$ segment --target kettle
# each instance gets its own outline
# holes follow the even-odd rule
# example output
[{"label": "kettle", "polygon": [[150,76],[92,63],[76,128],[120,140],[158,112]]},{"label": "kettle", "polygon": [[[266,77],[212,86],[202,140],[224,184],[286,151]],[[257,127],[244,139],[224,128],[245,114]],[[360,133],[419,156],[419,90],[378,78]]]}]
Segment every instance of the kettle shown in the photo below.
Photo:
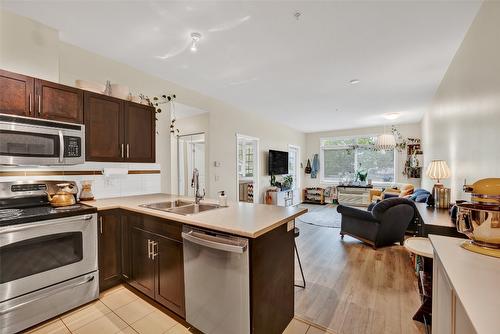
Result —
[{"label": "kettle", "polygon": [[56,185],[59,189],[52,197],[47,191],[47,197],[50,204],[55,207],[59,207],[73,205],[76,203],[75,197],[74,195],[76,192],[73,187],[73,184],[69,183],[61,183]]}]

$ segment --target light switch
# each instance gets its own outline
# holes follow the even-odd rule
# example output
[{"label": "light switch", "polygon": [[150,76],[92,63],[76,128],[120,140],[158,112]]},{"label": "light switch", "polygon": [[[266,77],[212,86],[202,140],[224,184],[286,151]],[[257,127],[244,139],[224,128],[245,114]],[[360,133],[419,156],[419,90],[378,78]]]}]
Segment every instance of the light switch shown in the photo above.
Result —
[{"label": "light switch", "polygon": [[219,161],[214,161],[214,167],[220,167],[221,166],[221,162]]},{"label": "light switch", "polygon": [[287,232],[288,232],[294,229],[295,225],[294,227],[295,223],[294,225],[295,221],[293,220],[292,220],[288,222],[287,225]]}]

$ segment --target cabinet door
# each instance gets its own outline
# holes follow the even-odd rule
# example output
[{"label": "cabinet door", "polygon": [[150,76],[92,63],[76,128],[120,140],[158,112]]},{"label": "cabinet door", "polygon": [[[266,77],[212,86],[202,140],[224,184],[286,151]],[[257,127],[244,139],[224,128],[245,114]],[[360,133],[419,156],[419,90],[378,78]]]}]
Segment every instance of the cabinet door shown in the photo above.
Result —
[{"label": "cabinet door", "polygon": [[171,310],[184,317],[185,313],[184,305],[185,301],[184,290],[183,252],[182,243],[164,237],[156,236],[155,253],[155,257],[157,261],[157,273],[156,300]]},{"label": "cabinet door", "polygon": [[121,217],[118,212],[112,211],[114,212],[104,212],[99,214],[98,253],[99,269],[100,292],[120,283],[121,279],[121,261],[122,257],[121,250]]},{"label": "cabinet door", "polygon": [[125,102],[125,133],[126,155],[126,160],[132,162],[155,162],[155,112],[153,107],[138,104],[129,102]]},{"label": "cabinet door", "polygon": [[141,217],[136,215],[130,214],[129,212],[125,211],[121,219],[122,228],[121,229],[122,256],[121,261],[122,272],[122,276],[124,280],[129,281],[131,274],[131,226]]},{"label": "cabinet door", "polygon": [[131,230],[130,246],[131,258],[131,274],[129,284],[153,299],[155,295],[155,261],[153,260],[150,252],[152,249],[153,234],[145,231],[132,225]]},{"label": "cabinet door", "polygon": [[36,105],[36,117],[58,121],[83,124],[83,91],[79,89],[59,84],[38,79],[35,79],[35,87],[37,96]]},{"label": "cabinet door", "polygon": [[85,92],[84,98],[85,104],[84,108],[86,138],[86,161],[97,161],[116,162],[123,161],[124,155],[123,126],[123,103],[121,100],[106,96]]},{"label": "cabinet door", "polygon": [[21,116],[33,116],[34,100],[34,79],[30,77],[2,70],[0,70],[0,113],[11,114]]}]

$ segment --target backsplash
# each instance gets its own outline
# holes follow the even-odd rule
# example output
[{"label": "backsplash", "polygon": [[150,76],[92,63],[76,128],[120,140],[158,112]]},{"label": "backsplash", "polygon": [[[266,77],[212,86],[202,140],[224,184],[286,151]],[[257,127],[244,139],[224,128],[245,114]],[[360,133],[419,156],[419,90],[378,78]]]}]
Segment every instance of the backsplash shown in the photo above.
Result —
[{"label": "backsplash", "polygon": [[[82,181],[88,180],[92,181],[92,191],[96,199],[112,197],[126,196],[157,193],[161,192],[161,177],[159,164],[153,164],[139,163],[141,164],[87,162],[87,163],[73,166],[35,167],[0,167],[0,182],[8,182],[26,180],[47,180],[76,181],[80,190]],[[116,168],[128,170],[130,174],[105,176],[101,172],[106,168]],[[18,175],[19,173],[26,174],[26,176]],[[72,173],[81,175],[67,175]]]}]

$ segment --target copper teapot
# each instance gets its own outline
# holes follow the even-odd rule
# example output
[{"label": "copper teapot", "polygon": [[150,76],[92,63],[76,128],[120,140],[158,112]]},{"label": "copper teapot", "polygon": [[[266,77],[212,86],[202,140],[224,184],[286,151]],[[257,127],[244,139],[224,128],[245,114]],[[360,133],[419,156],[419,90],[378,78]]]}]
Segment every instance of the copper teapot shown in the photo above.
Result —
[{"label": "copper teapot", "polygon": [[74,185],[70,183],[61,183],[57,184],[58,190],[55,194],[51,196],[47,191],[48,200],[53,207],[59,207],[73,205],[76,203],[75,196],[77,190],[75,190]]}]

